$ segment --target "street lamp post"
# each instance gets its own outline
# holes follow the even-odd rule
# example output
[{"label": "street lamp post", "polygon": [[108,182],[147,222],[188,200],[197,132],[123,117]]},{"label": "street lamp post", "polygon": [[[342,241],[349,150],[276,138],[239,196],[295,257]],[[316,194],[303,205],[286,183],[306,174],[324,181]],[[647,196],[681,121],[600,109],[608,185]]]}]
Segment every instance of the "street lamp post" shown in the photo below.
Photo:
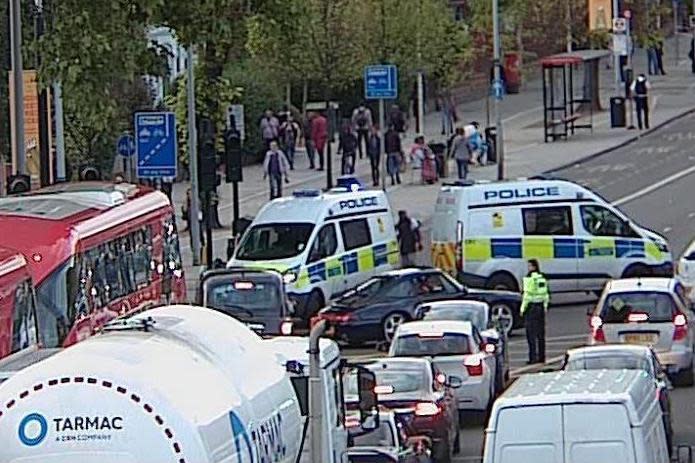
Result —
[{"label": "street lamp post", "polygon": [[13,72],[14,88],[14,99],[13,103],[14,119],[14,144],[16,156],[16,164],[15,166],[17,174],[26,174],[26,159],[24,133],[24,91],[22,49],[21,10],[21,4],[20,0],[10,0],[11,46],[11,60]]},{"label": "street lamp post", "polygon": [[503,126],[500,102],[502,97],[501,60],[501,46],[499,16],[499,0],[492,0],[493,28],[493,38],[494,58],[493,62],[494,68],[494,75],[493,88],[495,92],[494,109],[496,132],[496,151],[498,167],[497,177],[499,181],[504,179],[504,155],[503,132]]},{"label": "street lamp post", "polygon": [[[188,144],[190,175],[191,188],[189,214],[189,225],[191,232],[191,247],[193,254],[192,259],[194,267],[200,264],[200,252],[199,195],[198,166],[197,141],[194,74],[194,48],[191,44],[188,48],[187,73],[187,102]],[[209,247],[213,243],[207,243]]]}]

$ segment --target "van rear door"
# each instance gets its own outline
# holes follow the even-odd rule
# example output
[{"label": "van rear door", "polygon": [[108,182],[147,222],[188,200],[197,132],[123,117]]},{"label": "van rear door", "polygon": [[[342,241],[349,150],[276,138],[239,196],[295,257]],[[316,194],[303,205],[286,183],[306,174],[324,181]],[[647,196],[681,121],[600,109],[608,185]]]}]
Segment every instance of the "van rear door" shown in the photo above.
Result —
[{"label": "van rear door", "polygon": [[594,463],[603,461],[608,462],[635,463],[635,457],[631,431],[631,426],[625,405],[619,404],[575,404],[577,405],[563,405],[564,423],[564,445],[565,463]]},{"label": "van rear door", "polygon": [[[515,408],[507,408],[500,410],[497,420],[497,427],[494,439],[494,458],[487,460],[496,463],[518,463],[522,462],[545,463],[563,463],[563,432],[562,405],[550,405],[548,406],[534,406]],[[620,461],[618,460],[599,460],[594,461]]]}]

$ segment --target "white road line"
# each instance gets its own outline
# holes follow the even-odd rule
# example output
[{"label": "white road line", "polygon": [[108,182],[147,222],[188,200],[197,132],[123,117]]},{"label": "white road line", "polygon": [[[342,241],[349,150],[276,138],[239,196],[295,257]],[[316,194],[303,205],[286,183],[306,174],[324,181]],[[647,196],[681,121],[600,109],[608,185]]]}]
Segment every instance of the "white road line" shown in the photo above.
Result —
[{"label": "white road line", "polygon": [[695,166],[691,166],[691,167],[661,180],[647,187],[637,191],[629,195],[623,197],[613,202],[614,205],[619,206],[635,200],[664,187],[673,182],[689,175],[695,172]]},{"label": "white road line", "polygon": [[564,355],[560,355],[546,360],[545,364],[538,364],[530,365],[515,369],[510,370],[510,375],[515,376],[527,373],[538,371],[549,366],[560,362],[564,359]]},{"label": "white road line", "polygon": [[[587,337],[587,333],[577,333],[579,334],[564,335],[560,336],[548,337],[546,339],[546,343],[553,341],[567,340],[578,339]],[[526,339],[514,339],[508,343],[509,345],[522,344],[526,344]]]}]

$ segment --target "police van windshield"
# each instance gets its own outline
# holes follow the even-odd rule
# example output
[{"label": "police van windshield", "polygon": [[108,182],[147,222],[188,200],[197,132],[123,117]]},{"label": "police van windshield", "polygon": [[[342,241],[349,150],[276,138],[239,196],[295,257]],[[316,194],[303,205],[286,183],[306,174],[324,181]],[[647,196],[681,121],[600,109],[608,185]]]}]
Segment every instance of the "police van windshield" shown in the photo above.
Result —
[{"label": "police van windshield", "polygon": [[236,258],[243,260],[273,260],[294,257],[300,254],[306,249],[307,243],[314,227],[314,223],[267,223],[253,226],[245,235]]}]

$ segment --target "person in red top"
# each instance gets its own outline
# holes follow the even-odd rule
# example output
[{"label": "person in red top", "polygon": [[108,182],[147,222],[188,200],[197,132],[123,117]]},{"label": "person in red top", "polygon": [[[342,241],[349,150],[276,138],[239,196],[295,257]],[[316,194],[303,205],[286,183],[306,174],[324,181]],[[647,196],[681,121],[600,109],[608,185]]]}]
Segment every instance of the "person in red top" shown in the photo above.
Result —
[{"label": "person in red top", "polygon": [[311,129],[311,136],[318,156],[319,166],[316,170],[323,170],[324,166],[324,151],[328,136],[327,123],[327,119],[321,113],[317,113],[312,120]]}]

